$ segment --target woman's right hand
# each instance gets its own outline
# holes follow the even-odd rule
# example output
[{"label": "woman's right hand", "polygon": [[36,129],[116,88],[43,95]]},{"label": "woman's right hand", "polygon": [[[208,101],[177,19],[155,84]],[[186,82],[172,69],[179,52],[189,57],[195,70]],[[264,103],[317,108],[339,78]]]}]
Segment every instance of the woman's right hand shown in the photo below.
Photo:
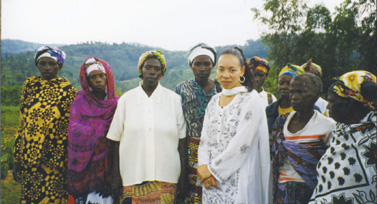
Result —
[{"label": "woman's right hand", "polygon": [[120,174],[116,172],[116,173],[113,172],[111,185],[112,193],[113,198],[116,199],[120,197],[118,196],[121,196],[123,192],[122,178],[121,178]]},{"label": "woman's right hand", "polygon": [[20,166],[19,163],[14,163],[13,167],[13,171],[12,172],[13,178],[16,182],[20,182],[20,179],[19,175],[21,168],[20,170]]},{"label": "woman's right hand", "polygon": [[208,166],[209,165],[203,164],[201,165],[197,167],[196,166],[197,172],[197,174],[200,180],[201,185],[206,179],[207,179],[212,176],[212,173],[209,171]]},{"label": "woman's right hand", "polygon": [[217,189],[219,188],[216,182],[216,180],[214,176],[212,176],[208,178],[203,182],[204,189],[205,187],[207,190],[211,188],[211,187],[215,187]]}]

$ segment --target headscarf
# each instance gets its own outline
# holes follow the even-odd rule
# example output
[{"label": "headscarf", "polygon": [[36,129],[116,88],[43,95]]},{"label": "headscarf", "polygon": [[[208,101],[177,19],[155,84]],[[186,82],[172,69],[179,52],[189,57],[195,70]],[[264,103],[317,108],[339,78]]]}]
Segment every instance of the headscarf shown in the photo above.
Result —
[{"label": "headscarf", "polygon": [[302,69],[304,69],[304,71],[308,72],[310,70],[314,72],[318,77],[321,77],[322,75],[322,70],[321,66],[318,65],[312,62],[312,59],[309,60],[309,61],[301,66]]},{"label": "headscarf", "polygon": [[142,75],[142,70],[141,70],[143,65],[146,60],[151,58],[155,58],[160,61],[162,68],[162,75],[164,75],[166,71],[166,61],[164,56],[162,52],[163,51],[157,50],[151,50],[153,51],[148,51],[142,54],[139,59],[138,66],[139,77],[143,76]]},{"label": "headscarf", "polygon": [[48,57],[53,59],[56,60],[59,65],[62,66],[66,57],[65,52],[55,47],[47,46],[41,46],[43,47],[39,48],[35,54],[35,58],[34,56],[35,61],[35,65],[37,65],[38,60],[43,57]]},{"label": "headscarf", "polygon": [[267,74],[269,73],[270,69],[269,62],[267,60],[260,58],[256,56],[250,58],[247,63],[251,71],[260,70]]},{"label": "headscarf", "polygon": [[115,97],[115,93],[114,78],[111,69],[110,65],[105,61],[101,59],[99,59],[95,57],[89,57],[89,58],[85,60],[81,67],[80,72],[79,79],[80,77],[80,82],[82,90],[84,90],[86,94],[91,94],[92,90],[90,86],[89,86],[87,70],[93,65],[99,67],[104,68],[105,74],[106,72],[107,81],[106,92],[109,99],[114,99]]},{"label": "headscarf", "polygon": [[215,48],[212,47],[204,43],[200,43],[191,48],[188,54],[188,62],[190,66],[195,58],[198,56],[203,55],[208,56],[212,61],[214,66],[216,63],[216,56],[217,54]]},{"label": "headscarf", "polygon": [[280,71],[279,76],[279,77],[283,75],[289,75],[293,77],[293,78],[301,74],[305,73],[305,72],[301,67],[297,65],[288,64]]},{"label": "headscarf", "polygon": [[[376,95],[376,90],[377,85],[376,80],[376,76],[371,73],[366,71],[359,70],[357,71],[353,71],[343,74],[342,76],[333,78],[333,83],[330,90],[337,95],[344,98],[350,98],[357,101],[361,102],[365,106],[370,108],[373,110],[377,110]],[[374,95],[374,100],[369,98],[371,98],[370,95]]]},{"label": "headscarf", "polygon": [[[112,192],[101,192],[106,190],[105,186],[109,187],[111,183],[112,149],[112,143],[106,137],[109,128],[115,111],[117,106],[117,102],[119,97],[115,96],[114,80],[110,65],[103,60],[93,57],[89,57],[82,65],[80,71],[80,82],[82,89],[77,95],[71,107],[70,114],[70,119],[68,131],[68,170],[67,174],[68,182],[68,191],[73,195],[81,195],[96,191],[107,194]],[[106,90],[108,98],[104,100],[98,100],[92,93],[86,72],[88,67],[88,62],[103,66],[106,72],[107,83]]]},{"label": "headscarf", "polygon": [[88,58],[85,62],[85,66],[87,67],[86,69],[86,73],[88,77],[92,71],[101,71],[101,72],[106,74],[105,68],[103,67],[102,63],[96,63],[96,62],[95,58]]}]

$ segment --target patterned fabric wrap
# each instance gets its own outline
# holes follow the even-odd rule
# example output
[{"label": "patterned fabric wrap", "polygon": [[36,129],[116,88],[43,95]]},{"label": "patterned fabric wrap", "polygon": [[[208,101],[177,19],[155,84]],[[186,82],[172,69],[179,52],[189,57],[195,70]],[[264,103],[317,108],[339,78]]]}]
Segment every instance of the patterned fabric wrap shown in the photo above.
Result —
[{"label": "patterned fabric wrap", "polygon": [[37,65],[37,63],[39,56],[45,53],[49,54],[49,56],[55,59],[56,59],[57,63],[62,66],[64,62],[66,56],[65,52],[55,47],[49,46],[44,46],[40,48],[39,48],[35,54],[34,60],[35,58],[35,65]]},{"label": "patterned fabric wrap", "polygon": [[45,203],[64,203],[68,197],[66,187],[66,178],[65,178],[67,158],[67,142],[69,117],[71,104],[75,97],[77,91],[66,78],[56,78],[49,80],[42,80],[41,76],[36,76],[27,79],[24,84],[21,95],[20,108],[20,125],[15,143],[14,162],[19,164],[21,168],[20,174],[21,182],[21,203],[38,203],[43,201]]},{"label": "patterned fabric wrap", "polygon": [[198,164],[198,151],[203,123],[204,118],[205,110],[212,96],[221,91],[221,86],[217,82],[207,95],[206,93],[194,79],[190,79],[177,85],[175,89],[176,93],[181,96],[182,100],[182,104],[183,112],[186,124],[187,149],[188,153],[188,170],[189,188],[189,192],[185,200],[186,203],[193,203],[198,204],[202,202],[202,185],[201,185],[197,175],[196,168]]},{"label": "patterned fabric wrap", "polygon": [[306,72],[309,71],[309,70],[314,72],[318,77],[322,77],[322,70],[321,66],[320,66],[317,64],[313,63],[311,59],[309,61],[301,66],[301,68],[305,70]]},{"label": "patterned fabric wrap", "polygon": [[140,204],[149,204],[153,203],[166,204],[175,204],[175,196],[177,184],[155,181],[148,181],[141,184],[123,187],[123,194],[120,200],[120,204],[131,204],[135,203]]},{"label": "patterned fabric wrap", "polygon": [[369,72],[365,71],[353,71],[345,74],[337,78],[333,78],[333,83],[330,89],[336,94],[341,97],[348,98],[358,101],[364,104],[364,106],[371,108],[373,110],[377,110],[377,104],[376,100],[372,101],[366,99],[367,93],[371,92],[366,90],[364,94],[362,90],[363,85],[365,88],[367,84],[374,84],[376,87],[376,76],[375,76]]},{"label": "patterned fabric wrap", "polygon": [[311,195],[313,191],[314,190],[304,183],[298,182],[287,182],[285,183],[279,183],[278,186],[277,191],[275,194],[275,199],[274,203],[277,204],[306,204],[308,203],[310,199],[310,195]]},{"label": "patterned fabric wrap", "polygon": [[106,135],[111,123],[117,104],[118,98],[115,94],[113,74],[109,65],[101,59],[95,58],[96,63],[102,64],[106,71],[107,83],[107,88],[106,88],[108,99],[102,100],[98,100],[91,91],[86,74],[86,67],[84,63],[81,67],[80,74],[80,81],[82,89],[77,96],[72,104],[68,132],[68,140],[69,144],[68,149],[68,187],[69,193],[75,196],[82,196],[94,191],[106,196],[111,193],[112,149],[112,142],[106,138]]},{"label": "patterned fabric wrap", "polygon": [[[296,142],[286,141],[283,133],[283,129],[286,119],[289,114],[285,114],[280,116],[277,118],[272,131],[274,143],[272,147],[273,177],[273,195],[274,203],[276,203],[279,198],[278,193],[281,186],[278,182],[280,173],[279,172],[280,167],[283,165],[285,160],[288,159],[296,171],[302,178],[305,182],[306,185],[310,190],[311,193],[315,187],[317,183],[316,168],[317,163],[326,150],[326,147],[324,143],[314,144],[313,145],[301,144]],[[282,199],[288,201],[282,203],[295,203],[295,197],[284,192],[284,198]],[[305,198],[300,198],[309,201],[311,194],[307,194]],[[280,189],[280,191],[289,191],[289,189]],[[288,185],[282,185],[286,187],[290,185]]]},{"label": "patterned fabric wrap", "polygon": [[289,64],[287,64],[280,72],[278,76],[281,77],[279,76],[285,75],[289,75],[293,77],[293,78],[301,74],[305,73],[305,72],[300,66]]},{"label": "patterned fabric wrap", "polygon": [[142,71],[141,70],[144,63],[147,59],[154,58],[158,59],[160,61],[162,70],[162,74],[165,75],[167,67],[166,65],[166,61],[164,56],[162,52],[163,51],[157,50],[151,50],[153,51],[148,51],[142,54],[139,59],[138,66],[139,77],[143,76],[142,75]]},{"label": "patterned fabric wrap", "polygon": [[310,200],[310,204],[320,204],[324,203],[341,204],[368,204],[377,203],[377,114],[375,111],[371,111],[357,124],[346,125],[348,124],[338,123],[333,133],[333,137],[330,141],[330,145],[318,163],[317,167],[318,179],[318,183]]},{"label": "patterned fabric wrap", "polygon": [[269,62],[267,60],[260,58],[256,56],[255,56],[251,58],[250,58],[247,63],[251,71],[258,70],[260,70],[267,74],[269,73],[270,69]]}]

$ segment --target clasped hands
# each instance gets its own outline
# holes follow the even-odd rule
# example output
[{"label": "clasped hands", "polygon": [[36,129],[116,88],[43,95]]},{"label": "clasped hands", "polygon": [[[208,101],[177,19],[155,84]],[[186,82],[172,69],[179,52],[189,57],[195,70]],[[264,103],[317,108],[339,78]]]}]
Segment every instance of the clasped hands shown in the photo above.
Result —
[{"label": "clasped hands", "polygon": [[202,185],[207,189],[211,189],[209,188],[214,187],[218,189],[218,185],[217,185],[215,177],[212,174],[209,170],[208,167],[208,165],[204,164],[197,167],[196,166],[197,174],[200,180],[200,184],[204,184]]}]

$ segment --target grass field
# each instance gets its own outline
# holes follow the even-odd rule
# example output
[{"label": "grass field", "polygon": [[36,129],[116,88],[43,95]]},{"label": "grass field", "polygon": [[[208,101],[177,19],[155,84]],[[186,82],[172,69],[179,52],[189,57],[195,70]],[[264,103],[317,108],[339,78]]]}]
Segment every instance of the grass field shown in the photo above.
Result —
[{"label": "grass field", "polygon": [[1,106],[1,204],[10,204],[19,203],[20,193],[20,185],[15,182],[12,178],[11,171],[10,171],[13,167],[13,151],[15,139],[15,135],[17,131],[19,124],[19,107],[9,106]]}]

